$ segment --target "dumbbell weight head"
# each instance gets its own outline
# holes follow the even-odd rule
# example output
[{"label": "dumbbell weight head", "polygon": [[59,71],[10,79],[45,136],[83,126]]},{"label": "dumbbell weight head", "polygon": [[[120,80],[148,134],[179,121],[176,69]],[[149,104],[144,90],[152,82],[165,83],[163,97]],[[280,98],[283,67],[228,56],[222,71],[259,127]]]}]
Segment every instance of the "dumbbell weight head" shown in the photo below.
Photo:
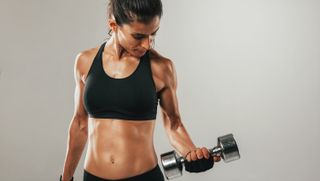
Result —
[{"label": "dumbbell weight head", "polygon": [[229,134],[224,136],[218,137],[218,147],[220,147],[222,151],[221,152],[221,156],[226,163],[232,161],[239,159],[240,159],[240,156],[237,144],[232,134]]},{"label": "dumbbell weight head", "polygon": [[182,175],[182,168],[183,160],[180,160],[184,158],[179,157],[175,151],[171,151],[166,153],[161,154],[161,160],[162,166],[164,170],[165,175],[167,179],[172,179],[178,177]]}]

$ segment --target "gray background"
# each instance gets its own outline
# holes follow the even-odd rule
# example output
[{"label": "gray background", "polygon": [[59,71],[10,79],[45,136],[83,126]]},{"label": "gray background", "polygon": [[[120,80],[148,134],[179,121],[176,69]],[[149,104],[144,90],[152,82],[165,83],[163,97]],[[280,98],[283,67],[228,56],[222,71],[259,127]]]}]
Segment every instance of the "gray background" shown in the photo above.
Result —
[{"label": "gray background", "polygon": [[[310,180],[320,180],[319,166],[320,158],[320,1],[316,0],[241,0],[218,1],[214,0],[191,1],[187,0],[163,0],[164,14],[156,41],[156,49],[175,63],[178,79],[178,98],[183,121],[197,146],[215,147],[217,137],[232,132],[239,143],[242,159],[226,164],[221,162],[212,170],[199,174],[187,174],[175,180],[191,181],[198,179],[205,181],[213,180],[226,181],[236,180],[249,181],[289,180],[293,181]],[[106,2],[102,0],[93,1],[85,0],[37,0],[1,0],[0,13],[1,27],[0,40],[0,121],[0,179],[11,181],[57,180],[62,170],[66,147],[68,126],[73,112],[73,95],[74,91],[73,66],[75,57],[78,52],[101,44],[106,37]],[[157,124],[155,132],[155,145],[158,154],[172,150],[163,127],[161,115],[158,111]],[[84,153],[75,173],[76,180],[82,180]]]}]

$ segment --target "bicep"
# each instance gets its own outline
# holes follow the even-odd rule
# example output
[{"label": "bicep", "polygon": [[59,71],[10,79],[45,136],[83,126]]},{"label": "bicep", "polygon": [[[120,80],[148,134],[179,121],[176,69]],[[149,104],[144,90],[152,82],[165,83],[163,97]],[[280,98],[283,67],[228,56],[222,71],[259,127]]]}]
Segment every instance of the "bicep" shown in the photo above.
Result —
[{"label": "bicep", "polygon": [[78,54],[75,60],[74,69],[75,91],[74,89],[74,110],[73,121],[78,121],[80,126],[86,126],[87,124],[88,115],[84,107],[83,101],[84,83],[82,78],[83,76],[83,69],[86,67],[82,64],[84,64],[84,58],[82,54]]},{"label": "bicep", "polygon": [[178,103],[177,94],[176,96],[176,91],[174,88],[170,87],[166,87],[162,92],[161,90],[160,99],[160,104],[162,112],[166,114],[167,116],[172,117],[179,115]]},{"label": "bicep", "polygon": [[178,127],[181,123],[181,119],[180,115],[179,110],[178,100],[176,92],[177,88],[177,78],[175,69],[173,64],[170,60],[168,64],[166,67],[167,67],[164,72],[165,78],[163,78],[165,85],[163,89],[160,93],[160,105],[162,112],[164,120],[165,127],[168,128],[173,129]]}]

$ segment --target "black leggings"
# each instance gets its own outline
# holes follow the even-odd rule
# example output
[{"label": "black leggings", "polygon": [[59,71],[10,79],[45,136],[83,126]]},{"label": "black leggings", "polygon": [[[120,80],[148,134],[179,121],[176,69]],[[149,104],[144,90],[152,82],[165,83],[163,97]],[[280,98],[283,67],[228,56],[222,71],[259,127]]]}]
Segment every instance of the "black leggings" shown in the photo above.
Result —
[{"label": "black leggings", "polygon": [[163,174],[160,169],[158,165],[156,165],[156,167],[147,172],[143,173],[142,174],[127,178],[115,180],[111,180],[98,177],[90,173],[85,170],[84,169],[83,181],[164,181],[164,177]]}]

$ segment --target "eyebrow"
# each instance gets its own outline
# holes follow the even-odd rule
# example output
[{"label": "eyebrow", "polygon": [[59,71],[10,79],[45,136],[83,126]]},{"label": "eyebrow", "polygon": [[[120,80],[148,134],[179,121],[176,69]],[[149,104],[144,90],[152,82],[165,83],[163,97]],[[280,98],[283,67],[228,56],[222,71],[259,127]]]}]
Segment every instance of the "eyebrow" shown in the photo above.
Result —
[{"label": "eyebrow", "polygon": [[[132,33],[132,35],[146,36],[147,36],[147,34],[137,33]],[[150,34],[152,35],[156,33],[159,29],[161,27],[159,27],[156,29],[157,30]]]}]

